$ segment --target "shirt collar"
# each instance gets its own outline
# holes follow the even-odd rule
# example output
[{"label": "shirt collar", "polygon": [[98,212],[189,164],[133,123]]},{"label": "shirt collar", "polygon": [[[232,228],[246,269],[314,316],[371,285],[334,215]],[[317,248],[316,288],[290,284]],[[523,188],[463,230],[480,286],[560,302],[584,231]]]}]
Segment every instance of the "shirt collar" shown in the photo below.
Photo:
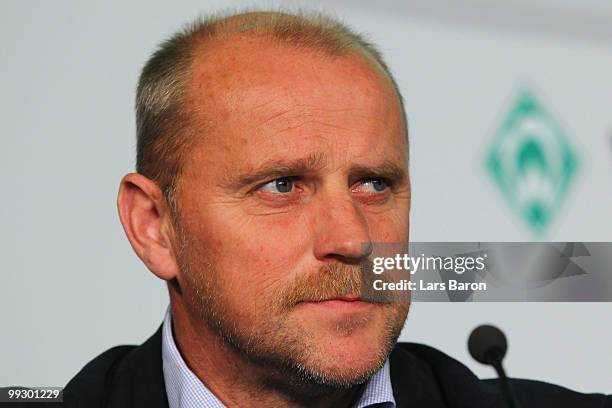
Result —
[{"label": "shirt collar", "polygon": [[[171,320],[171,310],[169,306],[163,322],[162,337],[162,354],[163,372],[168,400],[169,408],[193,408],[197,407],[212,408],[221,408],[225,406],[200,380],[187,366],[174,342]],[[359,399],[353,408],[395,408],[396,404],[393,394],[390,375],[389,363],[388,358],[383,367],[371,377]]]}]

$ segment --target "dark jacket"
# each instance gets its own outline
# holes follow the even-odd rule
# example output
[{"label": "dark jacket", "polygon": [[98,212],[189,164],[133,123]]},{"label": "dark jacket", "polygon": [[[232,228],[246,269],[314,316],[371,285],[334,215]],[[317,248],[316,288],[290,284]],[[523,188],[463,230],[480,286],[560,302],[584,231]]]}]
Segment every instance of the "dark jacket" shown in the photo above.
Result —
[{"label": "dark jacket", "polygon": [[[119,346],[106,351],[86,365],[65,387],[63,407],[96,408],[100,407],[125,408],[168,408],[162,368],[161,345],[162,334],[161,328],[141,346]],[[398,343],[390,355],[390,368],[393,391],[398,407],[417,408],[459,407],[472,408],[484,408],[505,407],[495,380],[480,380],[465,366],[436,349],[424,345],[409,343]],[[536,407],[541,408],[612,408],[612,397],[599,394],[583,394],[542,382],[512,379],[512,383],[522,408]]]}]

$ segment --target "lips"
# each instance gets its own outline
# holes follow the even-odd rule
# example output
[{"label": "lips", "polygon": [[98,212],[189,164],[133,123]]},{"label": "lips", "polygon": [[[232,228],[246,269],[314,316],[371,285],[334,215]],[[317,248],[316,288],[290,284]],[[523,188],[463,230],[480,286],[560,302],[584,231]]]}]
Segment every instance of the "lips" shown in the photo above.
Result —
[{"label": "lips", "polygon": [[333,298],[327,300],[337,300],[351,302],[357,301],[361,300],[361,299],[360,295],[354,294],[356,295],[346,295],[339,297]]},{"label": "lips", "polygon": [[363,300],[360,295],[345,295],[341,296],[335,297],[317,301],[308,301],[300,303],[299,307],[314,307],[320,310],[332,311],[335,313],[347,313],[359,311],[373,306],[373,304]]}]

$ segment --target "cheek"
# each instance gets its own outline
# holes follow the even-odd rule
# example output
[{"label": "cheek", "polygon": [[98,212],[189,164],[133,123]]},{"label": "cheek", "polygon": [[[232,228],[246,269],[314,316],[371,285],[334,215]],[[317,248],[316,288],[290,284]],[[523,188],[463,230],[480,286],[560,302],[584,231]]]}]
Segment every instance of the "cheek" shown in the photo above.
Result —
[{"label": "cheek", "polygon": [[407,209],[406,211],[391,211],[378,214],[369,214],[367,217],[368,223],[370,227],[371,238],[373,242],[406,242],[409,238],[409,217]]},{"label": "cheek", "polygon": [[309,235],[304,226],[289,214],[256,217],[235,213],[231,222],[218,223],[208,223],[210,242],[212,248],[215,267],[223,285],[226,299],[246,314],[256,308],[264,307],[274,301],[300,271],[300,265],[305,256],[309,244]]}]

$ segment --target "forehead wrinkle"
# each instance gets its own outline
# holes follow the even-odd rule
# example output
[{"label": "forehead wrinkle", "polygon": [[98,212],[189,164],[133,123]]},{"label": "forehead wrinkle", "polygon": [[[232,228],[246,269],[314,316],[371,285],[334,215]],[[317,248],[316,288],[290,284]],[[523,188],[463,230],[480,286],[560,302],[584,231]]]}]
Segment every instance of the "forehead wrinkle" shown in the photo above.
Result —
[{"label": "forehead wrinkle", "polygon": [[[353,129],[343,126],[337,125],[332,123],[319,120],[308,120],[306,119],[298,123],[284,127],[277,132],[277,134],[280,134],[293,131],[309,125],[319,125],[320,128],[330,128],[336,130],[352,131]],[[325,132],[319,131],[320,135],[325,134]]]},{"label": "forehead wrinkle", "polygon": [[[265,117],[257,122],[255,127],[261,128],[267,125],[279,129],[273,133],[282,133],[298,129],[307,125],[318,125],[317,128],[331,128],[335,130],[354,131],[358,132],[364,130],[352,127],[338,125],[332,116],[335,114],[352,114],[356,122],[361,117],[367,116],[368,109],[355,107],[349,108],[324,108],[303,104],[296,104],[295,106],[289,107],[283,104],[283,108]],[[379,122],[386,123],[384,118],[376,116],[374,119]],[[252,110],[255,111],[264,105],[260,105]],[[267,102],[264,106],[268,106],[272,102]]]},{"label": "forehead wrinkle", "polygon": [[295,109],[296,108],[285,108],[285,109],[272,113],[273,114],[267,116],[260,121],[258,122],[256,126],[259,127],[270,124],[275,121],[280,120],[292,113]]}]

